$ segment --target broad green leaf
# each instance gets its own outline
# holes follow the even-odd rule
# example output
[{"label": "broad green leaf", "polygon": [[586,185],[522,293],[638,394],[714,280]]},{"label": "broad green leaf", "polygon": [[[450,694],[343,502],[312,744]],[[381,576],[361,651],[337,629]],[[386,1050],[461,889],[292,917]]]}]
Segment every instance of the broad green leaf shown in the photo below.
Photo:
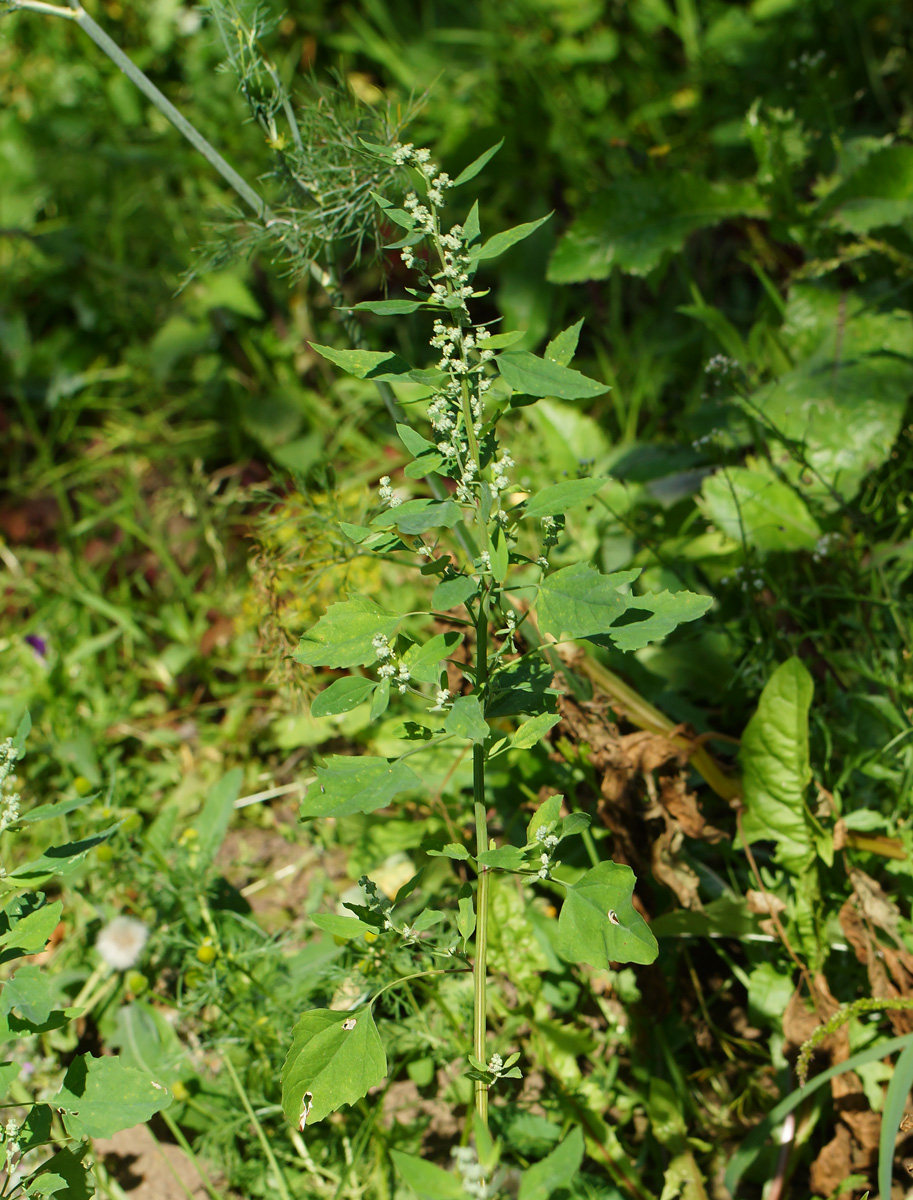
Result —
[{"label": "broad green leaf", "polygon": [[390,352],[378,352],[362,350],[346,350],[310,343],[312,349],[341,368],[349,374],[359,379],[388,380],[408,374],[412,369],[408,363],[397,355]]},{"label": "broad green leaf", "polygon": [[401,618],[385,611],[367,596],[357,596],[349,600],[334,604],[303,637],[292,657],[305,665],[346,668],[377,662],[376,650],[372,639],[380,634],[390,640],[394,637]]},{"label": "broad green leaf", "polygon": [[516,394],[538,397],[555,397],[566,400],[590,398],[601,395],[610,390],[608,385],[597,382],[570,368],[525,351],[513,351],[499,356],[496,360],[501,376]]},{"label": "broad green leaf", "polygon": [[518,750],[533,748],[544,737],[547,732],[562,720],[559,714],[542,713],[522,723],[511,737],[510,742],[511,749]]},{"label": "broad green leaf", "polygon": [[551,697],[559,695],[560,691],[551,686],[554,678],[554,669],[537,656],[530,656],[514,662],[492,676],[486,714],[489,718],[522,714],[536,714],[551,710],[554,706]]},{"label": "broad green leaf", "polygon": [[89,1148],[87,1143],[75,1151],[68,1148],[63,1148],[46,1160],[29,1179],[26,1194],[33,1196],[55,1195],[58,1200],[90,1200],[96,1193],[94,1182],[82,1160]]},{"label": "broad green leaf", "polygon": [[360,544],[373,535],[374,531],[368,526],[359,525],[346,522],[340,522],[339,526],[344,535],[350,539],[354,544]]},{"label": "broad green leaf", "polygon": [[547,798],[536,810],[528,824],[527,831],[527,844],[532,845],[537,844],[537,834],[539,830],[544,828],[546,834],[553,832],[560,817],[560,811],[564,798],[563,794],[556,794]]},{"label": "broad green leaf", "polygon": [[464,861],[470,860],[472,856],[466,847],[458,843],[451,843],[438,847],[427,843],[424,847],[430,856],[451,858],[451,860]]},{"label": "broad green leaf", "polygon": [[446,579],[437,585],[432,597],[432,607],[441,611],[446,611],[460,606],[478,594],[478,581],[470,577],[461,575],[451,579]]},{"label": "broad green leaf", "polygon": [[303,1013],[292,1031],[292,1044],[281,1072],[282,1107],[288,1122],[300,1129],[306,1112],[308,1123],[316,1123],[346,1104],[352,1104],[365,1096],[370,1088],[382,1083],[387,1071],[386,1058],[371,1010],[367,1007],[350,1011],[315,1009]]},{"label": "broad green leaf", "polygon": [[311,716],[318,717],[337,715],[351,711],[370,697],[378,684],[375,681],[356,677],[347,677],[336,680],[320,693],[311,704]]},{"label": "broad green leaf", "polygon": [[584,1139],[582,1129],[578,1126],[572,1130],[565,1140],[541,1161],[526,1169],[521,1176],[518,1200],[547,1200],[556,1190],[566,1188],[573,1182],[582,1164],[584,1149]]},{"label": "broad green leaf", "polygon": [[457,1177],[431,1162],[413,1155],[397,1150],[391,1150],[390,1154],[397,1172],[402,1179],[421,1200],[465,1200],[466,1195],[461,1182]]},{"label": "broad green leaf", "polygon": [[424,643],[411,645],[402,657],[402,662],[409,670],[411,676],[415,681],[432,684],[437,683],[440,677],[440,665],[463,640],[463,635],[455,631],[448,632],[436,635]]},{"label": "broad green leaf", "polygon": [[831,219],[832,223],[852,233],[864,235],[880,227],[902,225],[913,216],[913,146],[893,144],[868,157],[846,180],[827,195],[818,206],[818,215]]},{"label": "broad green leaf", "polygon": [[80,1055],[72,1061],[67,1071],[60,1092],[51,1098],[55,1110],[63,1110],[65,1123],[72,1137],[108,1138],[119,1131],[147,1121],[156,1113],[168,1107],[174,1099],[169,1091],[151,1079],[149,1073],[123,1064],[114,1056],[95,1057]]},{"label": "broad green leaf", "polygon": [[562,514],[572,507],[589,499],[599,491],[608,481],[603,478],[584,478],[564,481],[548,486],[535,494],[527,501],[523,515],[535,519]]},{"label": "broad green leaf", "polygon": [[98,792],[92,792],[84,796],[78,796],[62,801],[40,805],[21,815],[17,820],[17,824],[29,824],[64,816],[94,801],[98,797]]},{"label": "broad green leaf", "polygon": [[374,692],[370,712],[370,718],[372,722],[376,722],[388,708],[391,691],[391,681],[389,677],[385,677],[381,682]]},{"label": "broad green leaf", "polygon": [[351,940],[368,932],[376,935],[377,930],[374,926],[362,921],[358,917],[335,914],[320,913],[311,915],[311,921],[319,928],[335,937],[347,940]]},{"label": "broad green leaf", "polygon": [[545,353],[546,358],[562,366],[568,366],[576,353],[579,337],[584,321],[583,317],[576,323],[564,330],[548,343]]},{"label": "broad green leaf", "polygon": [[53,1117],[50,1106],[46,1104],[34,1104],[29,1111],[21,1128],[18,1138],[22,1153],[50,1141],[51,1130]]},{"label": "broad green leaf", "polygon": [[154,1004],[139,1000],[117,1007],[115,1019],[115,1030],[106,1035],[106,1047],[120,1050],[119,1061],[125,1066],[135,1067],[155,1076],[157,1080],[169,1087],[192,1072],[194,1068],[190,1053],[164,1012]]},{"label": "broad green leaf", "polygon": [[459,697],[455,700],[445,722],[445,732],[469,739],[477,743],[485,742],[491,731],[484,718],[481,705],[477,697],[471,695]]},{"label": "broad green leaf", "polygon": [[396,426],[397,433],[406,449],[415,456],[435,450],[435,445],[410,426],[399,422]]},{"label": "broad green leaf", "polygon": [[558,952],[566,961],[584,963],[601,968],[608,968],[612,962],[650,964],[658,955],[657,943],[647,924],[634,908],[632,901],[635,878],[630,867],[605,861],[585,873],[576,884],[569,886],[559,917],[558,937]]},{"label": "broad green leaf", "polygon": [[479,864],[490,868],[514,871],[526,865],[526,855],[523,848],[511,845],[506,845],[481,852],[477,857]]},{"label": "broad green leaf", "polygon": [[748,843],[762,839],[775,841],[777,858],[788,870],[798,870],[808,863],[813,853],[812,835],[805,804],[805,796],[810,780],[808,717],[814,689],[811,677],[799,658],[791,658],[777,668],[763,689],[757,708],[743,734],[740,755],[743,771],[743,834]]},{"label": "broad green leaf", "polygon": [[441,468],[447,468],[448,459],[436,451],[420,455],[405,466],[403,472],[406,477],[421,479],[435,473],[441,472]]},{"label": "broad green leaf", "polygon": [[743,405],[755,420],[759,412],[774,435],[800,445],[807,469],[786,446],[773,452],[778,468],[804,497],[812,497],[832,511],[854,497],[866,476],[888,459],[902,426],[906,404],[913,389],[913,326],[909,312],[867,312],[860,296],[836,293],[799,287],[790,298],[785,329],[793,344],[793,353],[808,355],[792,370],[756,391]]},{"label": "broad green leaf", "polygon": [[705,479],[702,488],[702,508],[706,516],[723,533],[734,541],[765,553],[813,548],[821,535],[820,528],[799,494],[777,477],[769,464],[762,460],[749,458],[744,467],[726,467]]},{"label": "broad green leaf", "polygon": [[389,762],[385,759],[367,756],[329,756],[325,767],[317,767],[317,781],[310,786],[299,810],[300,819],[305,820],[323,816],[342,816],[354,813],[369,813],[390,804],[397,795],[406,791],[423,791],[423,786],[418,776],[402,762]]},{"label": "broad green leaf", "polygon": [[465,949],[466,944],[472,936],[476,927],[476,916],[473,895],[469,884],[465,884],[461,887],[458,902],[458,912],[456,920],[456,925]]},{"label": "broad green leaf", "polygon": [[423,302],[401,299],[363,302],[357,304],[347,311],[365,311],[377,315],[406,315],[414,312],[424,307]]},{"label": "broad green leaf", "polygon": [[447,914],[440,910],[424,908],[411,923],[411,928],[422,933],[447,919]]},{"label": "broad green leaf", "polygon": [[526,239],[553,216],[551,212],[541,218],[498,233],[493,236],[480,247],[470,251],[471,259],[475,262],[494,258],[499,256],[514,245]]},{"label": "broad green leaf", "polygon": [[651,613],[648,618],[610,630],[607,636],[618,649],[628,652],[639,650],[649,643],[663,639],[679,625],[699,618],[713,605],[713,597],[683,591],[672,593],[666,591],[661,593],[630,597],[628,608],[629,612],[637,610]]},{"label": "broad green leaf", "polygon": [[434,528],[452,528],[462,519],[462,509],[452,500],[438,501],[424,499],[408,500],[394,508],[387,509],[372,520],[372,525],[381,528],[397,527],[403,534],[418,535]]},{"label": "broad green leaf", "polygon": [[472,161],[453,181],[452,186],[459,186],[475,178],[500,149],[504,142],[503,136],[499,141]]},{"label": "broad green leaf", "polygon": [[59,922],[63,907],[61,901],[56,901],[44,905],[20,919],[0,937],[0,946],[10,948],[0,956],[0,961],[7,961],[13,957],[39,952],[44,949],[51,935]]},{"label": "broad green leaf", "polygon": [[244,773],[241,768],[234,768],[209,790],[202,809],[195,823],[198,835],[198,844],[201,866],[205,866],[212,862],[223,841],[239,795]]},{"label": "broad green leaf", "polygon": [[558,242],[548,268],[548,280],[553,283],[568,283],[607,278],[614,267],[631,274],[645,275],[662,261],[664,255],[681,249],[688,234],[735,216],[764,217],[768,209],[753,184],[732,182],[716,183],[682,172],[620,178],[612,181],[611,189],[576,219]]},{"label": "broad green leaf", "polygon": [[580,832],[589,827],[592,822],[591,818],[585,813],[575,812],[562,819],[560,827],[560,835],[562,838],[570,836]]},{"label": "broad green leaf", "polygon": [[627,610],[631,596],[623,589],[640,575],[639,568],[603,575],[588,563],[580,562],[571,566],[554,571],[543,580],[540,588],[538,610],[540,625],[543,631],[558,639],[584,637],[606,633],[611,625]]}]

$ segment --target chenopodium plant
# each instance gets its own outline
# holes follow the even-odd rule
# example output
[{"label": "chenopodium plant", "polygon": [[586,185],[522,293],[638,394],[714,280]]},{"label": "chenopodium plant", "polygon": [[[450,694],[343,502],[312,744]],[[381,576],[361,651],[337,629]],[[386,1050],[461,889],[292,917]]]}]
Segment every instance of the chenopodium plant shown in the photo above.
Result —
[{"label": "chenopodium plant", "polygon": [[[0,1170],[5,1171],[2,1196],[33,1196],[90,1197],[95,1191],[85,1160],[93,1137],[106,1137],[148,1119],[172,1103],[172,1094],[145,1072],[125,1065],[114,1056],[73,1055],[56,1093],[37,1101],[27,1085],[22,1042],[64,1028],[87,1010],[78,997],[75,1005],[60,1007],[52,975],[35,960],[6,966],[44,951],[62,918],[63,900],[51,900],[38,889],[79,869],[89,853],[115,833],[116,825],[74,842],[51,846],[38,857],[8,869],[5,861],[0,862],[0,959],[5,977],[0,986],[0,1042],[8,1060],[0,1062],[0,1106],[10,1113],[0,1125]],[[25,713],[15,736],[0,743],[0,841],[4,861],[16,835],[43,822],[54,821],[97,798],[94,794],[23,809],[15,770],[25,755],[31,720]]]},{"label": "chenopodium plant", "polygon": [[[364,551],[414,567],[432,591],[427,615],[390,612],[365,594],[334,604],[303,637],[295,656],[302,664],[351,672],[333,681],[312,703],[314,716],[338,715],[370,700],[373,720],[403,695],[425,710],[422,720],[405,722],[403,752],[398,757],[328,756],[302,804],[303,820],[374,812],[402,797],[421,797],[426,788],[411,761],[425,749],[451,743],[458,754],[472,750],[472,834],[467,843],[439,844],[428,851],[469,865],[476,878],[474,890],[465,887],[448,913],[453,939],[442,951],[448,961],[419,975],[471,969],[474,977],[472,1050],[465,1071],[475,1082],[476,1132],[486,1127],[489,1091],[499,1078],[520,1075],[513,1058],[489,1052],[485,1031],[490,874],[504,871],[563,891],[557,940],[565,960],[604,968],[614,963],[654,961],[657,943],[632,903],[634,876],[629,867],[602,861],[569,885],[553,876],[561,840],[585,829],[589,819],[579,812],[562,817],[562,796],[550,796],[530,818],[524,845],[497,844],[489,835],[486,767],[507,750],[533,748],[559,720],[550,647],[557,641],[605,638],[622,650],[636,650],[707,611],[712,599],[691,593],[635,594],[636,568],[605,575],[585,560],[553,570],[548,557],[559,541],[566,510],[593,497],[607,481],[597,478],[566,479],[520,498],[511,477],[517,466],[501,440],[501,425],[513,407],[545,396],[584,401],[609,389],[570,367],[582,322],[558,334],[542,356],[508,348],[522,337],[473,320],[471,302],[488,293],[473,288],[476,269],[534,232],[541,219],[482,240],[477,202],[460,225],[442,221],[446,193],[472,179],[495,152],[494,146],[453,181],[432,162],[429,150],[400,144],[371,148],[409,174],[403,205],[375,196],[386,219],[405,233],[394,247],[418,277],[410,298],[361,303],[354,309],[379,314],[429,313],[435,362],[416,369],[394,353],[313,347],[354,377],[385,383],[418,382],[429,387],[428,436],[403,423],[396,428],[412,459],[403,472],[408,479],[436,481],[434,495],[403,500],[388,476],[380,479],[378,510],[367,525],[343,524],[343,533]],[[386,1077],[385,1051],[372,1012],[380,992],[354,1011],[310,1010],[300,1016],[283,1071],[283,1108],[299,1130],[360,1097]],[[332,920],[333,933],[396,931],[395,906],[417,886],[412,879],[390,905],[366,879],[368,903]],[[438,615],[452,628],[423,638],[419,628]],[[462,642],[459,685],[444,669]],[[426,910],[420,917],[430,925],[442,917]]]}]

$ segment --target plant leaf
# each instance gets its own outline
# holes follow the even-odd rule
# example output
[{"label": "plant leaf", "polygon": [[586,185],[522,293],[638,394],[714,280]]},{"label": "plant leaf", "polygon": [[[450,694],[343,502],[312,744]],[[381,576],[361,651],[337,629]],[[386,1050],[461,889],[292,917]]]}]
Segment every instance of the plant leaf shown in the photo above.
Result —
[{"label": "plant leaf", "polygon": [[584,478],[564,481],[548,486],[535,494],[526,501],[523,516],[535,519],[562,514],[575,505],[581,503],[595,495],[609,480],[602,478]]},{"label": "plant leaf", "polygon": [[813,853],[813,842],[804,799],[811,776],[809,753],[808,716],[814,689],[811,677],[799,659],[794,657],[779,666],[765,685],[756,710],[743,734],[740,755],[743,768],[743,798],[746,810],[742,818],[742,829],[746,842],[768,839],[776,842],[776,857],[787,869],[795,871],[807,864]]},{"label": "plant leaf", "polygon": [[399,422],[396,426],[397,433],[406,449],[415,456],[437,449],[434,444],[408,425]]},{"label": "plant leaf", "polygon": [[449,631],[435,636],[424,643],[411,645],[402,657],[402,662],[409,670],[412,678],[420,682],[433,684],[438,682],[440,675],[439,665],[463,639],[463,635],[455,631]]},{"label": "plant leaf", "polygon": [[32,954],[43,950],[59,922],[62,911],[62,902],[58,900],[51,903],[46,903],[20,919],[0,937],[0,946],[8,947],[0,957],[0,962],[4,962],[18,956]]},{"label": "plant leaf", "polygon": [[479,588],[478,581],[472,577],[460,575],[452,579],[446,579],[437,585],[432,597],[432,607],[442,611],[446,611],[464,604],[478,593]]},{"label": "plant leaf", "polygon": [[545,353],[546,358],[562,366],[568,366],[572,360],[576,351],[581,330],[584,323],[584,317],[560,333],[548,343]]},{"label": "plant leaf", "polygon": [[31,1175],[26,1183],[26,1196],[56,1195],[59,1200],[90,1200],[96,1193],[93,1181],[81,1158],[89,1151],[87,1142],[75,1152],[68,1148],[63,1148],[49,1158]]},{"label": "plant leaf", "polygon": [[544,737],[547,732],[561,721],[560,714],[542,713],[531,718],[521,724],[512,736],[510,742],[510,748],[516,750],[528,749],[533,747]]},{"label": "plant leaf", "polygon": [[452,186],[459,186],[476,177],[492,158],[496,155],[504,143],[503,136],[499,141],[472,161],[453,181]]},{"label": "plant leaf", "polygon": [[393,508],[388,509],[373,519],[372,525],[381,528],[397,527],[402,533],[413,535],[422,534],[433,528],[453,528],[462,518],[462,510],[454,501],[448,500],[442,502],[426,499],[416,499],[407,501]]},{"label": "plant leaf", "polygon": [[321,692],[311,704],[311,716],[320,717],[342,714],[350,711],[366,700],[374,691],[377,685],[375,681],[358,677],[348,677],[336,680]]},{"label": "plant leaf", "polygon": [[225,837],[243,779],[243,772],[241,768],[234,768],[229,772],[209,790],[202,809],[195,823],[197,834],[201,868],[207,866],[214,858]]},{"label": "plant leaf", "polygon": [[512,871],[518,869],[526,864],[526,855],[523,848],[511,845],[505,845],[494,849],[482,851],[477,857],[479,864],[492,868]]},{"label": "plant leaf", "polygon": [[377,315],[406,315],[414,312],[424,307],[423,302],[401,299],[391,299],[387,300],[359,302],[346,311],[365,311]]},{"label": "plant leaf", "polygon": [[367,932],[376,933],[378,929],[356,917],[339,914],[318,913],[311,915],[311,921],[319,928],[335,937],[347,940],[351,940],[362,935]]},{"label": "plant leaf", "polygon": [[544,827],[547,834],[553,831],[560,817],[560,811],[564,798],[563,794],[556,794],[547,798],[536,810],[528,824],[527,831],[527,843],[532,846],[537,844],[536,834],[539,829]]},{"label": "plant leaf", "polygon": [[286,1118],[295,1128],[299,1128],[305,1105],[305,1094],[311,1094],[307,1122],[316,1123],[345,1104],[351,1104],[365,1096],[370,1088],[382,1082],[387,1072],[386,1058],[370,1006],[356,1010],[344,1011],[317,1009],[304,1012],[293,1029],[291,1046],[281,1072],[282,1105]]},{"label": "plant leaf", "polygon": [[607,636],[618,649],[627,652],[639,650],[651,642],[661,640],[679,625],[699,618],[713,605],[713,597],[682,591],[674,593],[666,592],[634,596],[629,599],[628,611],[641,610],[651,614],[648,618],[610,630]]},{"label": "plant leaf", "polygon": [[497,257],[516,244],[526,239],[554,215],[550,212],[543,217],[500,232],[494,235],[480,247],[470,251],[471,261],[476,262]]},{"label": "plant leaf", "polygon": [[391,1150],[390,1154],[397,1172],[406,1184],[423,1200],[465,1200],[466,1194],[460,1180],[437,1165],[425,1160],[398,1150]]},{"label": "plant leaf", "polygon": [[585,376],[577,371],[526,351],[513,351],[497,357],[496,361],[501,375],[514,393],[538,397],[554,397],[567,400],[590,398],[603,394],[609,390],[609,385],[600,383]]},{"label": "plant leaf", "polygon": [[700,177],[676,171],[674,175],[656,174],[614,179],[610,191],[597,199],[589,209],[577,217],[558,242],[549,265],[547,277],[551,283],[568,283],[607,278],[614,267],[631,274],[645,275],[662,261],[666,254],[681,249],[688,234],[737,215],[763,217],[768,209],[753,184],[733,182],[713,183]]},{"label": "plant leaf", "polygon": [[551,573],[543,581],[540,588],[538,610],[542,630],[558,639],[584,637],[606,633],[610,626],[627,610],[631,597],[620,590],[639,576],[640,569],[632,569],[604,576],[588,563],[581,562]]},{"label": "plant leaf", "polygon": [[342,816],[354,813],[368,813],[386,806],[399,794],[405,791],[423,791],[423,786],[418,776],[402,762],[367,756],[329,756],[325,767],[317,767],[317,781],[310,786],[299,810],[300,819],[305,820],[323,816]]},{"label": "plant leaf", "polygon": [[461,737],[467,738],[477,743],[483,743],[492,731],[484,719],[481,705],[477,697],[470,695],[460,697],[455,700],[445,722],[445,732]]},{"label": "plant leaf", "polygon": [[542,1160],[525,1170],[522,1174],[518,1196],[518,1200],[547,1200],[558,1188],[565,1188],[576,1176],[582,1163],[584,1150],[584,1139],[582,1129],[578,1126],[572,1130],[565,1140]]},{"label": "plant leaf", "polygon": [[107,1138],[119,1131],[147,1121],[156,1113],[169,1106],[174,1098],[168,1090],[151,1080],[148,1072],[124,1065],[116,1057],[108,1056],[97,1058],[81,1054],[71,1062],[59,1093],[52,1098],[53,1107],[65,1113],[65,1123],[71,1136]]},{"label": "plant leaf", "polygon": [[346,668],[374,663],[377,658],[372,639],[379,634],[391,640],[395,634],[401,619],[379,607],[374,601],[364,596],[357,596],[349,600],[332,605],[313,627],[304,634],[293,656],[298,661],[306,665]]},{"label": "plant leaf", "polygon": [[813,548],[821,535],[821,530],[801,496],[787,484],[778,478],[769,464],[762,460],[749,458],[743,467],[726,467],[705,479],[702,488],[702,507],[706,515],[723,533],[734,541],[763,552]]},{"label": "plant leaf", "polygon": [[900,225],[913,217],[913,147],[906,145],[892,145],[884,148],[868,157],[849,177],[826,196],[818,207],[819,215],[829,217],[832,223],[850,232],[863,235],[879,227]]},{"label": "plant leaf", "polygon": [[399,376],[407,375],[412,369],[407,362],[394,353],[359,350],[339,349],[311,342],[311,348],[357,379],[394,380]]},{"label": "plant leaf", "polygon": [[608,968],[612,962],[650,964],[658,955],[658,945],[646,922],[635,910],[632,901],[635,878],[630,867],[605,861],[585,873],[576,884],[569,886],[559,917],[558,936],[558,953],[567,961],[587,964],[601,968]]}]

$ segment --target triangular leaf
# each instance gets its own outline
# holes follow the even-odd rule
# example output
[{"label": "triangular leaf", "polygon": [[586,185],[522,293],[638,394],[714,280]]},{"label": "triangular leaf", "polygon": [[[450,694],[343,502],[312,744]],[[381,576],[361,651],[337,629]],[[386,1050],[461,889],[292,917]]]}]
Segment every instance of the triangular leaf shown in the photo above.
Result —
[{"label": "triangular leaf", "polygon": [[657,943],[647,924],[634,908],[632,901],[635,878],[630,867],[604,861],[583,875],[576,884],[569,886],[559,919],[558,936],[558,952],[567,961],[587,964],[606,969],[612,962],[649,964],[654,961],[658,953]]},{"label": "triangular leaf", "polygon": [[372,525],[381,528],[388,528],[394,526],[402,533],[413,535],[422,534],[433,528],[452,528],[462,519],[462,511],[458,504],[450,500],[440,502],[426,499],[418,499],[405,502],[380,514],[372,520]]},{"label": "triangular leaf", "polygon": [[584,1150],[584,1139],[582,1129],[578,1127],[573,1129],[564,1141],[542,1160],[525,1170],[521,1178],[518,1196],[518,1200],[546,1200],[560,1188],[566,1188],[574,1179],[582,1163]]},{"label": "triangular leaf", "polygon": [[505,142],[503,136],[498,142],[480,155],[467,166],[453,181],[452,186],[459,186],[473,179],[497,153]]},{"label": "triangular leaf", "polygon": [[362,350],[347,350],[311,343],[312,349],[338,366],[351,375],[359,379],[388,380],[407,374],[412,369],[407,362],[391,352],[378,352]]},{"label": "triangular leaf", "polygon": [[393,1149],[390,1153],[397,1172],[403,1180],[421,1200],[465,1200],[466,1193],[460,1180],[440,1167],[424,1159]]},{"label": "triangular leaf", "polygon": [[478,581],[474,578],[461,575],[451,579],[446,579],[439,583],[432,596],[432,607],[439,610],[446,611],[464,604],[478,593],[479,587]]},{"label": "triangular leaf", "polygon": [[352,1104],[366,1095],[369,1089],[382,1082],[387,1072],[386,1058],[370,1007],[349,1011],[314,1009],[302,1014],[292,1032],[292,1044],[281,1072],[283,1110],[289,1122],[296,1128],[305,1129],[307,1123],[315,1123],[346,1104]]},{"label": "triangular leaf", "polygon": [[303,820],[321,816],[342,816],[354,813],[368,813],[386,806],[399,794],[405,791],[423,791],[423,786],[418,776],[402,762],[367,756],[329,756],[325,767],[317,767],[317,780],[309,789],[300,807],[299,816]]},{"label": "triangular leaf", "polygon": [[537,715],[522,723],[512,736],[510,742],[511,749],[529,749],[536,745],[547,732],[561,721],[560,714],[543,713]]},{"label": "triangular leaf", "polygon": [[551,212],[541,218],[498,233],[492,237],[480,247],[471,251],[471,257],[474,262],[498,257],[512,246],[526,239],[548,220],[552,216]]}]

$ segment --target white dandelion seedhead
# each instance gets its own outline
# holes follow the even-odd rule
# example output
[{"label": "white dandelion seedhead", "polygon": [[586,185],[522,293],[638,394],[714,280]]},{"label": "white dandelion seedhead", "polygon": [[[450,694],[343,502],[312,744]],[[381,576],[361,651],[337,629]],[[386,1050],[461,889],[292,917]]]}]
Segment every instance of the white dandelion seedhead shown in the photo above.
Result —
[{"label": "white dandelion seedhead", "polygon": [[127,916],[120,916],[115,918],[101,930],[96,941],[96,948],[101,957],[112,969],[122,971],[130,969],[138,962],[149,936],[149,929],[141,920]]}]

